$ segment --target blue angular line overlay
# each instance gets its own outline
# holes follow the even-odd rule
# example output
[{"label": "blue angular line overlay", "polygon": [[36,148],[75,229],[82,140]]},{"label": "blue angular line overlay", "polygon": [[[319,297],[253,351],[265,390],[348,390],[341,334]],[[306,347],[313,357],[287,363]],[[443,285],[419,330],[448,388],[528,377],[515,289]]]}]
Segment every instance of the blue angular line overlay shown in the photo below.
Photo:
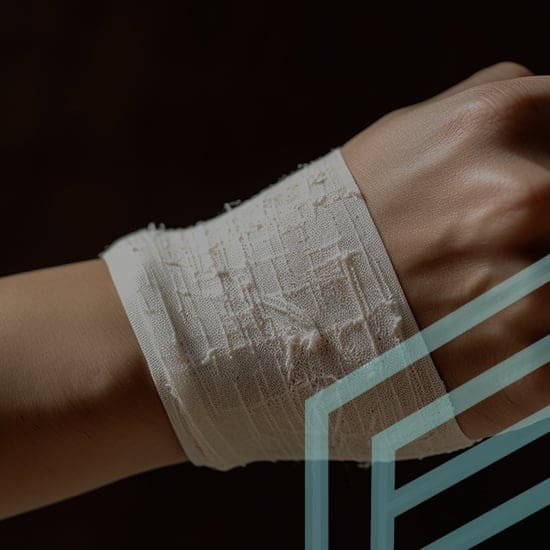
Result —
[{"label": "blue angular line overlay", "polygon": [[[395,451],[400,447],[531,372],[550,360],[550,337],[546,336],[532,345],[373,437],[373,451],[372,530],[371,535],[372,549],[393,549],[393,533],[395,516],[502,457],[548,431],[548,407],[502,433],[463,453],[454,459],[396,491],[395,486]],[[550,254],[496,286],[420,332],[307,399],[305,404],[305,550],[328,550],[328,506],[329,414],[429,353],[442,346],[550,281]],[[463,548],[465,544],[476,544],[549,504],[550,494],[547,480],[447,535],[428,547]]]}]

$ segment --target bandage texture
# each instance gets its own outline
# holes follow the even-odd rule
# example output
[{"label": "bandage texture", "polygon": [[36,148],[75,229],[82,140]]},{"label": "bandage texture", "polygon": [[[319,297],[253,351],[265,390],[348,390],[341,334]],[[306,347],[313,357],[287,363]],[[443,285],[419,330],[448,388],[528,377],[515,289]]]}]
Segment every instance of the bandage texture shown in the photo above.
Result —
[{"label": "bandage texture", "polygon": [[[120,238],[102,252],[167,413],[185,453],[194,464],[225,470],[255,461],[300,460],[304,458],[304,400],[419,331],[417,325],[363,197],[337,147],[244,202],[210,220],[179,229],[150,226]],[[445,388],[429,355],[331,414],[330,426],[330,458],[337,460],[370,461],[370,437],[445,393]],[[418,457],[461,449],[471,444],[454,419],[407,446],[398,458]]]}]

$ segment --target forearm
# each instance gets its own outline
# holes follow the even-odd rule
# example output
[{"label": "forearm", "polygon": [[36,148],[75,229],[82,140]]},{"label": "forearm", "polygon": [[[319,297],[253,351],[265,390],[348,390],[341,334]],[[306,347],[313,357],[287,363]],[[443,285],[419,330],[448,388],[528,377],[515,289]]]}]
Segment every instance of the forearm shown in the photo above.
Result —
[{"label": "forearm", "polygon": [[0,519],[72,496],[139,472],[186,460],[156,392],[139,348],[103,260],[98,259],[0,278]]}]

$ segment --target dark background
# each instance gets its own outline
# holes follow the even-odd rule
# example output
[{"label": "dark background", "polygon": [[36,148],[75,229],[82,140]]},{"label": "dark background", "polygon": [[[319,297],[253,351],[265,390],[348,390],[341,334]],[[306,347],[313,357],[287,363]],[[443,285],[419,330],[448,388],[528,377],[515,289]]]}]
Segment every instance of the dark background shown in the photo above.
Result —
[{"label": "dark background", "polygon": [[[443,1],[435,8],[420,10],[415,2],[393,2],[317,5],[250,2],[215,4],[209,2],[149,3],[147,8],[124,2],[3,2],[0,8],[0,211],[0,233],[5,244],[0,265],[0,276],[92,258],[117,237],[155,221],[171,227],[188,225],[221,212],[225,202],[242,199],[340,144],[391,109],[426,98],[483,67],[502,60],[514,60],[541,74],[550,73],[548,2],[452,4]],[[140,475],[78,497],[0,523],[0,549],[76,549],[185,548],[298,549],[303,547],[303,463],[257,464],[224,473],[182,465]],[[397,521],[397,549],[417,548],[548,477],[548,439],[540,440],[406,514]],[[368,548],[369,471],[343,463],[331,465],[331,549]],[[547,509],[490,539],[481,548],[547,548]],[[397,478],[410,479],[448,457],[400,463]]]}]

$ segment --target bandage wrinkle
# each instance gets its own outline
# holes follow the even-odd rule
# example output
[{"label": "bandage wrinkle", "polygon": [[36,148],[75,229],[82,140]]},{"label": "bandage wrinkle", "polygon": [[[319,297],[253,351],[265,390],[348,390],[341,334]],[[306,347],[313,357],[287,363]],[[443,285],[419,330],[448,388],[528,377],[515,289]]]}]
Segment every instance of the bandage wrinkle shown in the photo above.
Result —
[{"label": "bandage wrinkle", "polygon": [[[333,150],[244,201],[229,203],[219,216],[186,228],[168,229],[152,225],[120,238],[101,254],[107,263],[172,426],[186,454],[193,463],[223,470],[261,460],[301,460],[304,456],[304,400],[418,332],[418,328],[370,213],[339,149]],[[371,436],[446,392],[429,355],[347,404],[330,416],[330,443],[331,459],[369,461]],[[454,420],[408,446],[405,458],[451,451],[471,444]]]}]

